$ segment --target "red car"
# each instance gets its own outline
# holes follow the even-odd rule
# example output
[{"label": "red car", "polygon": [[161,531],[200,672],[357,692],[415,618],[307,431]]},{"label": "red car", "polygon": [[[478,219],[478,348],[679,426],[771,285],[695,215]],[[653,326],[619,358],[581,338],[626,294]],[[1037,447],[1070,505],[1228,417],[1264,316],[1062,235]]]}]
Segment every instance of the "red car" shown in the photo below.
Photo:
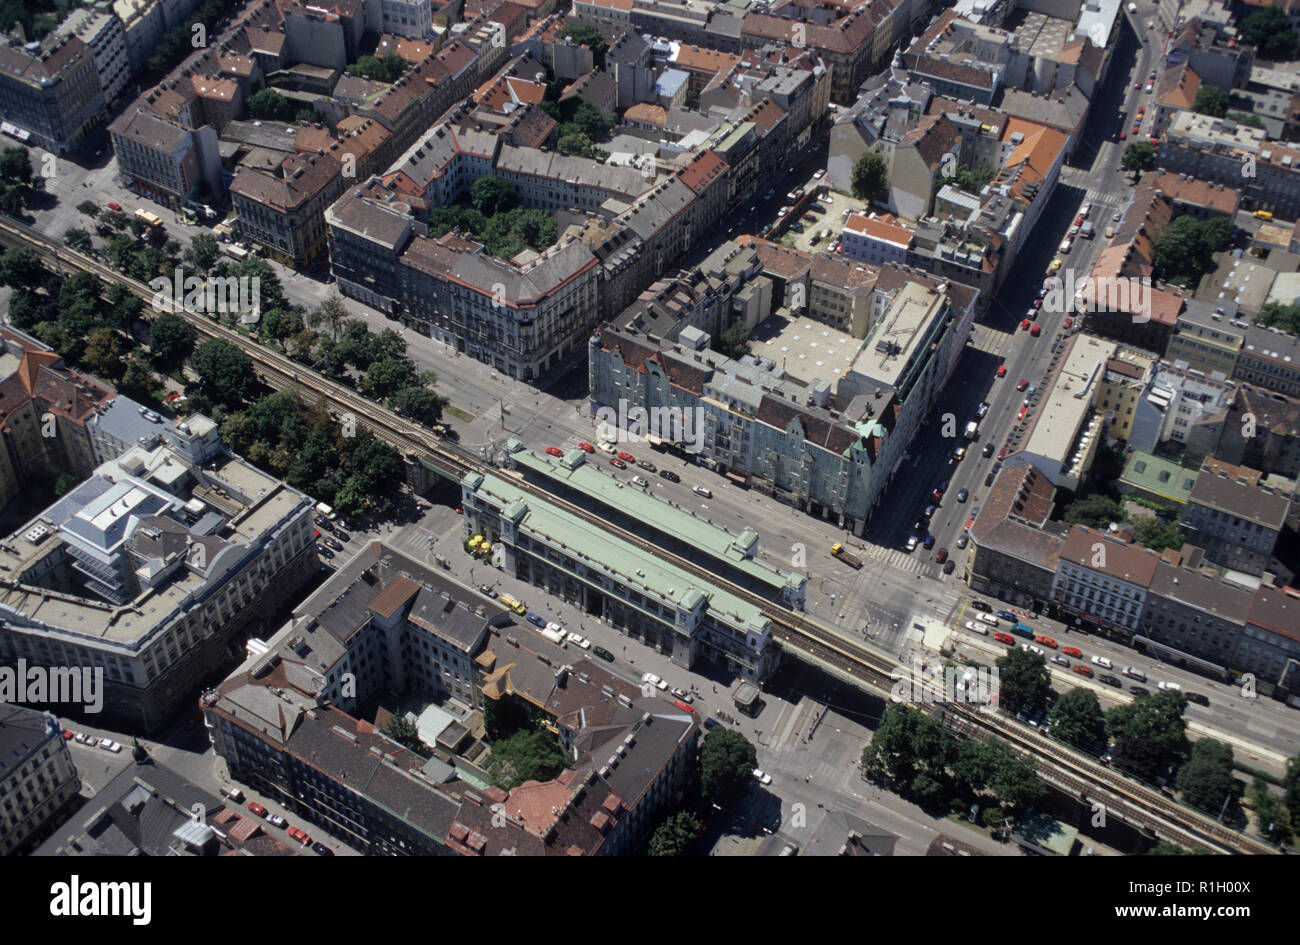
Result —
[{"label": "red car", "polygon": [[1041,327],[1036,324],[1031,327],[1030,332],[1032,337],[1037,337],[1041,335]]},{"label": "red car", "polygon": [[1005,365],[1000,365],[995,372],[995,376],[998,378],[1002,378],[1006,376],[1007,370]]},{"label": "red car", "polygon": [[1085,216],[1080,215],[1075,218],[1073,225],[1075,227],[1081,227],[1085,220]]},{"label": "red car", "polygon": [[1127,132],[1123,130],[1119,134],[1119,139],[1122,141],[1127,139]]},{"label": "red car", "polygon": [[1023,319],[1021,323],[1020,327],[1022,331],[1029,331],[1031,323],[1029,319]]},{"label": "red car", "polygon": [[627,465],[625,462],[617,457],[610,457],[610,464],[620,469],[626,469]]},{"label": "red car", "polygon": [[1131,133],[1135,135],[1140,134],[1140,122],[1134,122],[1131,128]]},{"label": "red car", "polygon": [[999,452],[997,457],[998,461],[1004,460],[1010,451],[1010,446],[1003,446]]},{"label": "red car", "polygon": [[1137,110],[1137,116],[1143,116],[1145,112],[1145,105],[1140,105]]},{"label": "red car", "polygon": [[1028,388],[1029,384],[1028,379],[1021,379],[1016,386],[1016,390],[1022,392]]},{"label": "red car", "polygon": [[625,452],[618,452],[617,458],[627,463],[634,463],[635,459],[632,454]]},{"label": "red car", "polygon": [[595,450],[594,446],[591,443],[581,442],[577,445],[580,449],[589,454],[594,454]]},{"label": "red car", "polygon": [[932,500],[936,503],[940,502],[942,497],[942,493],[939,489],[935,489],[932,493]]},{"label": "red car", "polygon": [[949,555],[946,547],[941,547],[938,551],[935,559],[937,563],[944,563]]},{"label": "red car", "polygon": [[1028,408],[1022,406],[1019,411],[1017,417],[1018,420],[1022,420],[1026,417]]},{"label": "red car", "polygon": [[248,810],[258,817],[265,818],[268,813],[267,809],[255,802],[249,802],[248,806]]},{"label": "red car", "polygon": [[117,212],[122,212],[122,206],[116,202],[110,201],[106,203],[106,206],[109,210]]},{"label": "red car", "polygon": [[1015,645],[1015,640],[1011,635],[1000,632],[992,634],[995,640],[1006,645],[1014,647]]},{"label": "red car", "polygon": [[303,845],[307,845],[311,843],[311,838],[303,829],[296,827],[290,827],[288,831],[289,836]]},{"label": "red car", "polygon": [[1067,329],[1071,328],[1074,322],[1073,318],[1066,318],[1063,323],[1063,327]]},{"label": "red car", "polygon": [[1082,653],[1078,648],[1071,646],[1062,647],[1062,652],[1066,655],[1075,658],[1082,658]]},{"label": "red car", "polygon": [[563,451],[556,447],[552,446],[546,448],[546,453],[551,456],[562,457],[563,455]]},{"label": "red car", "polygon": [[1042,298],[1036,298],[1033,303],[1033,309],[1040,309],[1042,305]]},{"label": "red car", "polygon": [[965,531],[969,531],[972,526],[974,522],[974,518],[969,518],[966,522],[963,529]]},{"label": "red car", "polygon": [[1093,677],[1093,670],[1088,665],[1078,664],[1072,667],[1073,671],[1081,675],[1091,678]]},{"label": "red car", "polygon": [[71,741],[74,737],[74,733],[70,730],[64,728],[63,733],[65,740]]}]

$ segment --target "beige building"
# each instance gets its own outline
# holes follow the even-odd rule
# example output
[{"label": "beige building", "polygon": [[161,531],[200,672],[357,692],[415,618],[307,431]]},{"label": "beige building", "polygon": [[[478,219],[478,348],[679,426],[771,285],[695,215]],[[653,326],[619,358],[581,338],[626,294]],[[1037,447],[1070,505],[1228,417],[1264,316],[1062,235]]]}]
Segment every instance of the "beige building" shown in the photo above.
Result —
[{"label": "beige building", "polygon": [[1109,415],[1109,437],[1128,441],[1139,400],[1150,381],[1157,358],[1135,350],[1121,347],[1106,362],[1101,381],[1097,386],[1093,403],[1096,409]]}]

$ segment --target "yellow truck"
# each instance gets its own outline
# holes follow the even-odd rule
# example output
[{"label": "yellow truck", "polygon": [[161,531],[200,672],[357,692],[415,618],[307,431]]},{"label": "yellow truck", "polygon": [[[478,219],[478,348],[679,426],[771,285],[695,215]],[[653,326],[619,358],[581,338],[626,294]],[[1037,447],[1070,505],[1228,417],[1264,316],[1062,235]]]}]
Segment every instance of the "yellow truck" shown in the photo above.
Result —
[{"label": "yellow truck", "polygon": [[845,549],[842,543],[835,543],[831,549],[832,555],[836,557],[853,568],[858,569],[862,568],[862,561],[855,555]]}]

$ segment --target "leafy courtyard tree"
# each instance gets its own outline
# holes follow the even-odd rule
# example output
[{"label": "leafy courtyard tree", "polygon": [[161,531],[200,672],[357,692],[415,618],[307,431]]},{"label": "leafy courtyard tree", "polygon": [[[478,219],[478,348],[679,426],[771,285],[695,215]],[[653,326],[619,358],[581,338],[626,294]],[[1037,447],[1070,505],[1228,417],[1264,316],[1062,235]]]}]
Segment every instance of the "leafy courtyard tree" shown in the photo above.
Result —
[{"label": "leafy courtyard tree", "polygon": [[161,370],[169,370],[180,365],[193,352],[196,339],[196,332],[193,326],[183,318],[170,312],[165,312],[157,315],[150,324],[150,350],[154,365]]},{"label": "leafy courtyard tree", "polygon": [[1194,112],[1214,117],[1223,117],[1227,114],[1229,103],[1228,95],[1224,90],[1216,86],[1205,83],[1199,87],[1195,96],[1192,108]]},{"label": "leafy courtyard tree", "polygon": [[255,382],[252,363],[247,355],[230,343],[220,339],[209,339],[198,346],[192,354],[190,362],[200,381],[200,391],[216,403],[231,407],[239,406],[251,390]]},{"label": "leafy courtyard tree", "polygon": [[852,173],[852,190],[854,195],[864,200],[873,201],[881,198],[888,188],[887,166],[883,157],[875,152],[865,152],[855,164]]},{"label": "leafy courtyard tree", "polygon": [[1279,6],[1273,5],[1246,16],[1241,22],[1241,36],[1245,43],[1257,47],[1259,56],[1264,59],[1281,60],[1290,60],[1295,56],[1297,45],[1296,36],[1285,11]]},{"label": "leafy courtyard tree", "polygon": [[1132,702],[1112,709],[1106,714],[1107,733],[1114,741],[1112,756],[1115,764],[1151,781],[1186,755],[1188,748],[1183,712],[1186,706],[1185,697],[1178,691],[1162,691],[1155,695],[1137,696]]},{"label": "leafy courtyard tree", "polygon": [[540,729],[521,731],[493,745],[488,761],[487,771],[493,783],[504,790],[511,790],[527,781],[545,782],[555,778],[565,769],[565,758],[550,733]]}]

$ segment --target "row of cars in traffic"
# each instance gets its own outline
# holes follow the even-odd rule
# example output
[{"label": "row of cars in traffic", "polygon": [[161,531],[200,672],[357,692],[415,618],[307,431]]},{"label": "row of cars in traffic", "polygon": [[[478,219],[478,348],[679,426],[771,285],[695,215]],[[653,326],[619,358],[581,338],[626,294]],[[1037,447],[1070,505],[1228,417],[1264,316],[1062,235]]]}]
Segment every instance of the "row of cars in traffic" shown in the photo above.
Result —
[{"label": "row of cars in traffic", "polygon": [[[905,550],[910,553],[920,544],[927,550],[933,548],[937,539],[927,530],[931,519],[940,506],[951,480],[944,480],[931,491],[929,504],[923,509],[921,519],[914,524],[914,533],[905,541]],[[978,438],[979,424],[988,412],[990,405],[986,402],[980,402],[974,416],[967,424],[965,435],[969,441]],[[936,563],[942,564],[945,575],[953,573],[956,565],[946,547],[940,547],[935,557]],[[972,511],[956,543],[957,549],[964,549],[969,541],[969,530],[980,508],[976,507]],[[962,461],[968,454],[968,446],[962,445],[955,448],[949,459],[950,466]],[[956,492],[955,499],[960,504],[965,504],[970,497],[969,489],[963,487]],[[982,456],[988,459],[992,454],[994,445],[990,442],[983,447]]]},{"label": "row of cars in traffic", "polygon": [[350,535],[339,521],[331,521],[323,515],[317,514],[313,520],[317,527],[314,531],[314,537],[318,554],[323,558],[332,559],[335,553],[343,551],[344,547],[343,542],[350,541]]},{"label": "row of cars in traffic", "polygon": [[118,742],[106,737],[97,737],[90,734],[64,729],[63,734],[66,741],[72,741],[92,747],[98,747],[112,753],[120,753],[123,746]]},{"label": "row of cars in traffic", "polygon": [[[1113,662],[1105,656],[1091,655],[1088,663],[1082,662],[1084,655],[1079,648],[1068,645],[1063,646],[1050,636],[1037,633],[1014,612],[1006,610],[993,611],[990,605],[980,600],[972,600],[969,605],[976,613],[973,620],[964,621],[966,631],[985,636],[991,633],[994,640],[1009,647],[1019,646],[1051,663],[1090,679],[1094,678],[1093,665],[1105,670],[1114,670]],[[1139,683],[1147,682],[1146,672],[1134,666],[1126,666],[1120,671],[1122,675]],[[1101,683],[1117,688],[1123,688],[1123,681],[1113,674],[1105,673],[1094,677]],[[1183,693],[1189,701],[1202,705],[1209,705],[1209,699],[1202,694],[1188,691]],[[1156,687],[1161,690],[1183,691],[1180,684],[1161,680]],[[1129,692],[1134,695],[1149,695],[1149,690],[1140,685],[1130,685]],[[1002,621],[1007,621],[1009,633],[998,630]],[[1018,642],[1016,637],[1024,638],[1027,642]],[[1071,659],[1081,661],[1072,664]]]}]

